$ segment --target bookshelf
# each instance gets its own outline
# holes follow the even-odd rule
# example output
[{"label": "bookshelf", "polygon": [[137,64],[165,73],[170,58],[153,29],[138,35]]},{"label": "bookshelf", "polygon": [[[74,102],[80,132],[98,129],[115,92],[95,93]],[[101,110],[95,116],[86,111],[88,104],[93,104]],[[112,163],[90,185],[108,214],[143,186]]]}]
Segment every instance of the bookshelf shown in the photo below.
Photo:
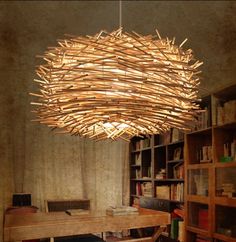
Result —
[{"label": "bookshelf", "polygon": [[217,91],[206,97],[202,98],[201,108],[206,110],[207,114],[200,114],[198,119],[201,124],[198,124],[192,132],[185,134],[185,144],[184,149],[186,182],[185,183],[185,241],[190,242],[210,241],[221,242],[225,241],[236,242],[236,100],[236,85]]},{"label": "bookshelf", "polygon": [[[143,207],[155,209],[163,211],[172,212],[181,205],[183,204],[184,200],[184,133],[176,129],[171,129],[170,131],[165,133],[143,138],[139,137],[135,137],[131,140],[130,149],[131,149],[130,156],[130,201],[131,205],[137,205]],[[171,228],[169,228],[169,233],[171,236]],[[174,238],[175,234],[171,237]]]}]

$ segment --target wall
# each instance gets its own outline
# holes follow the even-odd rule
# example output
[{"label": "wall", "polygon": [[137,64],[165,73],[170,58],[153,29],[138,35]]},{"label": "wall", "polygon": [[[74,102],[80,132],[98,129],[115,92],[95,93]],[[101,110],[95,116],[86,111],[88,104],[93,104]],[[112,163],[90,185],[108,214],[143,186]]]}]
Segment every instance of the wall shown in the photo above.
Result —
[{"label": "wall", "polygon": [[[15,1],[7,2],[0,2],[0,94],[1,107],[0,114],[1,137],[0,142],[1,165],[0,170],[0,221],[2,221],[3,211],[10,202],[11,192],[32,192],[34,205],[44,210],[43,200],[47,198],[72,197],[87,197],[92,199],[92,206],[96,208],[103,208],[111,203],[120,204],[122,200],[127,202],[127,163],[128,144],[124,142],[96,142],[67,135],[56,135],[47,128],[30,121],[33,117],[30,105],[31,97],[27,94],[34,91],[36,87],[32,80],[36,77],[34,69],[41,61],[34,56],[44,53],[47,46],[52,46],[56,44],[56,39],[63,38],[65,33],[77,35],[95,34],[102,29],[111,31],[119,26],[119,1]],[[189,40],[185,46],[194,50],[197,58],[204,61],[202,77],[202,84],[203,91],[208,92],[236,81],[233,77],[235,76],[235,47],[234,42],[236,31],[235,11],[236,3],[228,1],[123,1],[122,21],[125,31],[134,30],[142,34],[154,34],[157,27],[162,36],[176,37],[177,43],[181,43],[187,36]],[[0,222],[0,236],[2,233],[2,226]]]}]

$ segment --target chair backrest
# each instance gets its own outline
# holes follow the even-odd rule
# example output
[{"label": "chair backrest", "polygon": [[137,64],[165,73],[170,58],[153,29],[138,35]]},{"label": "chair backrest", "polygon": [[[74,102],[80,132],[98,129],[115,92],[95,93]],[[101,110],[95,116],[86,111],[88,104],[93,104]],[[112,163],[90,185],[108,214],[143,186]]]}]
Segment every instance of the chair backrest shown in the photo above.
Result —
[{"label": "chair backrest", "polygon": [[[45,200],[46,213],[47,212],[54,212],[65,211],[69,209],[83,209],[90,210],[90,200],[86,199],[74,199],[70,200],[68,199],[66,200]],[[50,242],[54,242],[54,238],[50,238]]]},{"label": "chair backrest", "polygon": [[46,212],[50,212],[65,211],[69,209],[81,209],[90,210],[90,200],[86,199],[74,199],[70,200],[66,199],[68,200],[46,200]]}]

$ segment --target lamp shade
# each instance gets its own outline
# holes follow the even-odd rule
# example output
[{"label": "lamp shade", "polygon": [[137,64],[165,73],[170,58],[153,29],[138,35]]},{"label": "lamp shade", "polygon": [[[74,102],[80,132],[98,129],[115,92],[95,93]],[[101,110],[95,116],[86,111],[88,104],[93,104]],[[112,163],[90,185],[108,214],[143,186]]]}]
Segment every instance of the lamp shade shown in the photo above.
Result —
[{"label": "lamp shade", "polygon": [[162,39],[157,31],[156,35],[143,36],[134,32],[130,33],[123,32],[121,28],[110,33],[103,31],[93,36],[79,37],[70,36],[66,39],[58,41],[58,46],[50,48],[42,56],[46,63],[39,66],[36,71],[40,79],[35,81],[39,84],[39,92],[30,94],[37,97],[37,101],[31,102],[35,106],[36,120],[53,128],[59,128],[63,132],[99,140],[109,138],[114,139],[121,138],[126,140],[135,135],[145,135],[154,134],[166,131],[172,127],[183,129],[189,129],[193,124],[196,113],[199,108],[196,103],[199,83],[198,72],[197,68],[203,63],[193,60],[192,50],[182,50],[183,43],[179,46],[175,45],[174,40]]}]

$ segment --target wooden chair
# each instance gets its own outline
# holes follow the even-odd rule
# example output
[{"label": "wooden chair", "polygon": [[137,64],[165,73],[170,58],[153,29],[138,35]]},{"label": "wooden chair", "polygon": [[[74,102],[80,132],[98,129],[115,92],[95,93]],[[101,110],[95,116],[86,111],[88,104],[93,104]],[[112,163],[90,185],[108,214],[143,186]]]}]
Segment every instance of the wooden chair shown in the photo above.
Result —
[{"label": "wooden chair", "polygon": [[[80,199],[76,200],[46,200],[45,202],[46,208],[46,212],[58,212],[65,211],[71,209],[81,209],[90,210],[90,200],[86,199]],[[104,240],[98,236],[91,234],[86,234],[84,235],[69,236],[63,237],[50,238],[50,242],[104,242]]]}]

